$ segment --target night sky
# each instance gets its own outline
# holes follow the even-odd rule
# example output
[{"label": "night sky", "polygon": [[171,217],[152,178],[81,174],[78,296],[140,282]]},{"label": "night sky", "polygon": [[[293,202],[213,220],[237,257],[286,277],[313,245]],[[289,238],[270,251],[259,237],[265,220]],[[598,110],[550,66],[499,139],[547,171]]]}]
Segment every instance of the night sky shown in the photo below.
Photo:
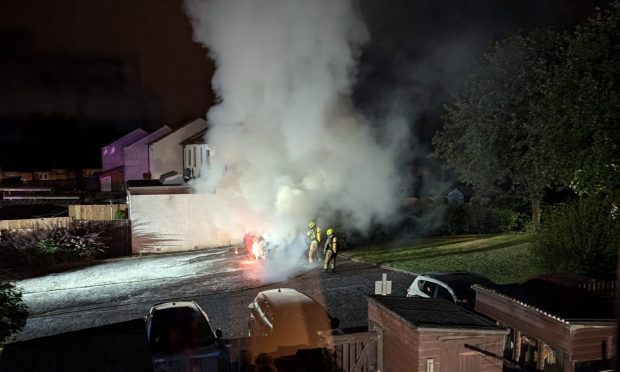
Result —
[{"label": "night sky", "polygon": [[[192,41],[192,30],[183,12],[181,0],[0,0],[0,148],[0,165],[6,170],[30,170],[54,167],[99,167],[99,148],[122,134],[138,127],[151,131],[165,124],[177,126],[195,117],[203,117],[214,100],[210,82],[214,67],[205,49]],[[441,108],[462,77],[473,70],[493,41],[519,31],[547,25],[556,28],[569,29],[593,12],[595,4],[606,4],[602,1],[476,0],[397,0],[385,1],[363,0],[360,5],[372,38],[361,56],[358,84],[354,96],[355,104],[369,117],[380,119],[395,113],[405,116],[411,124],[424,153],[434,131],[440,126]]]}]

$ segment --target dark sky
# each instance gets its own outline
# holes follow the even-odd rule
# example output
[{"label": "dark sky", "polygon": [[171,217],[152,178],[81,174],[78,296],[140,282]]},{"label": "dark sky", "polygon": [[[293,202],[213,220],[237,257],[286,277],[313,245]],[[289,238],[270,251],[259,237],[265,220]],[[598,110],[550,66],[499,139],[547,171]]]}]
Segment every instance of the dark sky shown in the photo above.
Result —
[{"label": "dark sky", "polygon": [[[122,133],[138,127],[150,130],[165,124],[178,125],[192,118],[204,115],[214,100],[209,86],[214,64],[206,58],[207,51],[192,41],[191,28],[182,10],[182,0],[0,0],[0,163],[7,169],[97,166],[99,148]],[[492,41],[518,31],[546,25],[567,29],[592,12],[594,1],[546,0],[363,0],[361,6],[372,38],[361,57],[358,87],[355,92],[355,103],[369,116],[379,118],[396,113],[405,116],[415,127],[419,140],[426,144],[438,126],[441,108],[460,79],[471,70]]]}]

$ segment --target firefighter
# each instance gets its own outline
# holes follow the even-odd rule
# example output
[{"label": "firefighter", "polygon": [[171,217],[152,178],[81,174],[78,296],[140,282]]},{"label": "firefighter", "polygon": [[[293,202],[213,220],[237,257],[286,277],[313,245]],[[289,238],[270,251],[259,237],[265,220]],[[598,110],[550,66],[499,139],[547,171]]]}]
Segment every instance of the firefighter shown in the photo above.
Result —
[{"label": "firefighter", "polygon": [[324,263],[324,272],[327,272],[331,263],[331,269],[333,273],[335,271],[337,250],[337,239],[334,234],[334,230],[330,228],[326,232],[327,236],[323,250],[324,258],[325,256]]},{"label": "firefighter", "polygon": [[318,250],[319,243],[321,242],[321,231],[320,227],[318,227],[314,221],[311,221],[308,226],[309,228],[307,234],[309,240],[308,261],[309,265],[313,263],[313,258],[316,251],[317,260],[320,261]]}]

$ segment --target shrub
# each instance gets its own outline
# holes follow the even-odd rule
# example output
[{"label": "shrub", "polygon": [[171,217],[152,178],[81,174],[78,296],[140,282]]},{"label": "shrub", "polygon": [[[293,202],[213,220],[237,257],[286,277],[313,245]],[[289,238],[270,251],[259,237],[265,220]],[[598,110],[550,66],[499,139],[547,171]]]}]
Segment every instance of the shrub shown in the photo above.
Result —
[{"label": "shrub", "polygon": [[125,210],[117,210],[114,215],[114,219],[116,220],[120,220],[127,219],[128,217],[128,212],[125,208]]},{"label": "shrub", "polygon": [[10,262],[14,265],[28,265],[33,266],[51,264],[92,258],[105,249],[105,245],[101,237],[102,229],[99,224],[86,221],[75,221],[64,227],[59,226],[9,232],[3,233],[0,242],[1,259]]},{"label": "shrub", "polygon": [[605,199],[585,198],[572,203],[558,206],[551,209],[546,213],[540,228],[534,232],[534,240],[531,248],[542,268],[558,272],[590,274],[601,274],[615,271],[617,264],[617,252],[620,241],[619,236],[620,220],[613,215],[611,202]]},{"label": "shrub", "polygon": [[27,307],[22,300],[22,294],[20,290],[16,288],[13,283],[3,278],[0,278],[0,345],[10,336],[15,333],[20,331],[25,326],[28,315]]},{"label": "shrub", "polygon": [[462,206],[456,205],[447,205],[443,220],[443,225],[440,231],[445,234],[453,235],[456,234],[488,234],[512,231],[522,231],[528,218],[527,216],[520,212],[507,208],[495,207],[495,201],[488,198],[482,197],[473,197],[470,202]]}]

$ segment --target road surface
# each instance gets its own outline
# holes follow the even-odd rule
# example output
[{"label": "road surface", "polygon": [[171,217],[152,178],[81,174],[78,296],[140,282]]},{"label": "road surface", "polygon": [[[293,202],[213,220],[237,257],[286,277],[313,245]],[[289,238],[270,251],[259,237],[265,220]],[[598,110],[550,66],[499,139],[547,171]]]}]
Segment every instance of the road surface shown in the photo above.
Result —
[{"label": "road surface", "polygon": [[220,248],[195,252],[126,258],[105,261],[97,265],[20,281],[18,285],[23,288],[25,302],[29,306],[31,315],[24,330],[17,336],[17,340],[22,340],[130,320],[144,317],[152,305],[162,302],[184,299],[192,299],[199,303],[208,314],[214,327],[221,328],[227,338],[247,335],[247,306],[259,291],[273,288],[288,287],[301,290],[324,304],[332,315],[338,317],[342,328],[365,326],[367,322],[367,305],[365,295],[374,293],[374,282],[381,279],[381,273],[388,273],[388,279],[393,281],[393,294],[404,294],[414,277],[408,274],[377,268],[370,265],[340,259],[336,273],[323,273],[319,267],[302,264],[292,265],[287,262],[256,263],[243,254],[235,254],[235,248]]}]

